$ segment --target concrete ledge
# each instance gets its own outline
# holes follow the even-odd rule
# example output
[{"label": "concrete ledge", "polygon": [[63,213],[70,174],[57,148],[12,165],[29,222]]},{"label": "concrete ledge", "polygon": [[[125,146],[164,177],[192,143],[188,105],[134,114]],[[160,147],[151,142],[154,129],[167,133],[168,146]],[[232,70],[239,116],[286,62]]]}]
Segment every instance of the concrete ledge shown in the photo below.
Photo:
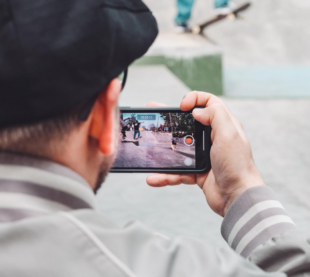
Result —
[{"label": "concrete ledge", "polygon": [[198,36],[188,34],[184,35],[172,34],[161,34],[146,55],[134,63],[134,65],[164,65],[192,90],[196,90],[207,91],[219,95],[223,95],[223,88],[222,57],[220,49],[209,43],[204,39]]}]

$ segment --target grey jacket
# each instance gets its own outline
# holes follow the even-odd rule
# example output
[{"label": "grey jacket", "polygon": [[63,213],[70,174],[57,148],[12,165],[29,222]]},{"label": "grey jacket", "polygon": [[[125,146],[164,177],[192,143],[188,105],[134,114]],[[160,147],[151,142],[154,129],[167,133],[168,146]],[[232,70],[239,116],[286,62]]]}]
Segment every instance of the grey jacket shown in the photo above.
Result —
[{"label": "grey jacket", "polygon": [[300,234],[280,203],[276,199],[274,193],[268,187],[259,187],[248,190],[233,203],[223,221],[221,233],[231,248],[214,248],[199,240],[179,237],[172,239],[165,237],[150,230],[138,222],[132,222],[120,228],[96,211],[94,194],[84,179],[69,169],[47,161],[1,153],[0,158],[0,277],[43,277],[70,277],[103,277],[161,277],[252,276],[310,276],[310,246],[304,237]]}]

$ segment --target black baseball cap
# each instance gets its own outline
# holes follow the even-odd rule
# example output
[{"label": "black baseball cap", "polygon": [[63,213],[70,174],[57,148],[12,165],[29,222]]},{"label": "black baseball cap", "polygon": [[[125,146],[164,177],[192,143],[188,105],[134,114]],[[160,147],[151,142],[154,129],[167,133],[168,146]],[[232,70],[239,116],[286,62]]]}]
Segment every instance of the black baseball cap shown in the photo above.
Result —
[{"label": "black baseball cap", "polygon": [[141,0],[0,0],[0,128],[17,125],[32,123],[60,115],[79,105],[92,99],[102,91],[106,86],[135,60],[144,55],[157,36],[158,32],[156,21],[147,6]]}]

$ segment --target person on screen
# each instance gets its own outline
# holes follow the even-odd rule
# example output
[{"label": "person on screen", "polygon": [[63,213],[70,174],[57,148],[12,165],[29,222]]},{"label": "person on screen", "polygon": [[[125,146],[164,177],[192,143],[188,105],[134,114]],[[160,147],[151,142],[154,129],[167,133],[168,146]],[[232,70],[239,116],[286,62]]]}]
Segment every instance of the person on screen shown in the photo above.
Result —
[{"label": "person on screen", "polygon": [[137,139],[142,138],[142,136],[140,134],[140,125],[145,122],[139,122],[137,119],[134,124],[134,139],[136,139],[136,135],[138,135]]},{"label": "person on screen", "polygon": [[128,119],[129,118],[124,119],[123,116],[123,114],[120,114],[120,123],[121,127],[122,139],[125,140],[126,138],[126,132],[128,128],[128,126],[126,122],[124,121]]},{"label": "person on screen", "polygon": [[176,139],[171,139],[171,147],[173,151],[176,151],[177,150],[176,145],[177,147],[177,144],[175,140]]}]

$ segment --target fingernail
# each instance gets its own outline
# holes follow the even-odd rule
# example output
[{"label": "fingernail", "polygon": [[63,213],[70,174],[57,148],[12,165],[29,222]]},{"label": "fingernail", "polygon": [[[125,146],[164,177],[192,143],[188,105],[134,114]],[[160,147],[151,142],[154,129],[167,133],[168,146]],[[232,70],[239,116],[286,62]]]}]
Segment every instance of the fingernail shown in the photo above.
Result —
[{"label": "fingernail", "polygon": [[186,98],[187,94],[184,95],[182,100],[184,100]]}]

